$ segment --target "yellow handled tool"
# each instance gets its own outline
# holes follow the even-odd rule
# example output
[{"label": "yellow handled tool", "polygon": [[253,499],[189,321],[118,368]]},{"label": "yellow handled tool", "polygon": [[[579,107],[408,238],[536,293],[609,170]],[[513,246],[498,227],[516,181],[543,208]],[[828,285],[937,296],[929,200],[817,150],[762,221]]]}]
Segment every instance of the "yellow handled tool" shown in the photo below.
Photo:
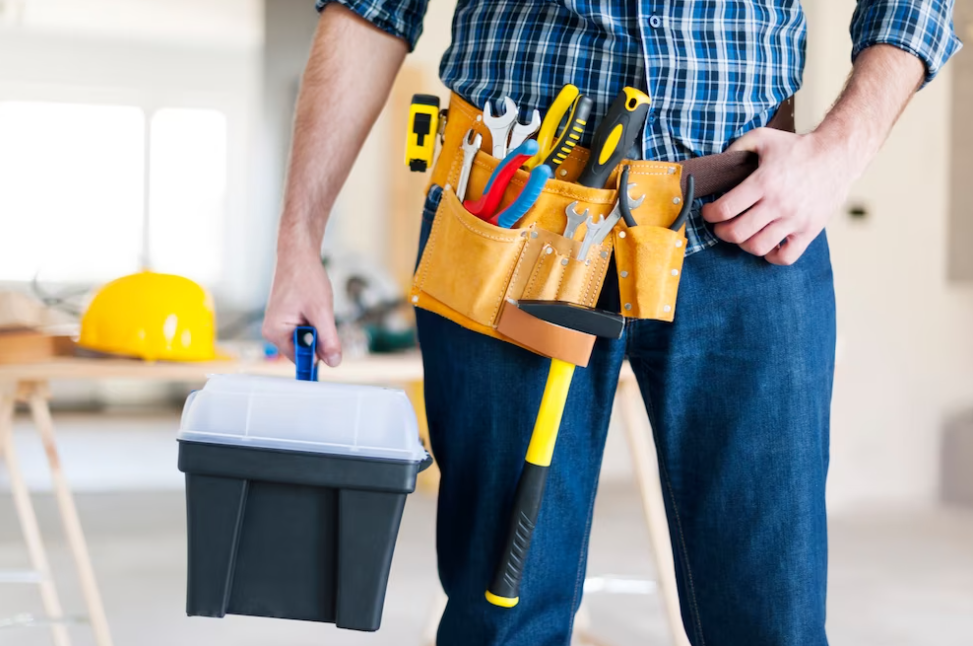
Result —
[{"label": "yellow handled tool", "polygon": [[580,92],[576,86],[569,84],[563,87],[543,119],[537,138],[539,149],[538,153],[524,164],[526,168],[531,169],[543,163],[554,149],[558,128],[563,119],[571,110],[579,96]]},{"label": "yellow handled tool", "polygon": [[[519,589],[530,545],[543,498],[546,482],[569,389],[576,366],[557,358],[552,358],[548,377],[515,495],[505,547],[491,583],[485,595],[488,602],[498,607],[513,608],[519,601]],[[587,334],[610,338],[621,338],[625,319],[616,313],[588,308],[565,302],[549,301],[520,301],[515,306],[530,315],[552,324]]]},{"label": "yellow handled tool", "polygon": [[554,170],[564,161],[579,142],[583,134],[593,106],[593,101],[585,95],[580,95],[575,102],[566,124],[558,138],[553,143],[549,154],[544,163]]}]

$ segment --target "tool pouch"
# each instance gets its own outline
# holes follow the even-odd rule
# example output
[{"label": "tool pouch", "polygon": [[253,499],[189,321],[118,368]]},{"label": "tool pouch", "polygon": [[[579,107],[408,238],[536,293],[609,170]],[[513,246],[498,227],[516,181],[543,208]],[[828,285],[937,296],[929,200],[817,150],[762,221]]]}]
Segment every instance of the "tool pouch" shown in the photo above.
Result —
[{"label": "tool pouch", "polygon": [[[489,131],[475,117],[479,112],[453,95],[442,151],[431,182],[445,187],[409,293],[414,305],[441,315],[469,329],[509,341],[496,328],[508,300],[558,300],[593,307],[597,302],[615,249],[623,315],[672,321],[685,247],[684,232],[666,229],[680,211],[680,167],[675,164],[630,161],[630,196],[646,195],[643,204],[632,212],[639,226],[627,228],[621,221],[601,245],[591,246],[585,260],[577,260],[586,227],[580,224],[572,240],[561,235],[567,222],[565,211],[573,201],[579,214],[587,209],[594,221],[610,213],[617,198],[617,190],[589,188],[573,183],[587,160],[587,152],[577,146],[521,221],[512,229],[500,228],[477,218],[465,209],[452,188],[457,184],[462,162],[460,142],[471,127],[489,141]],[[482,150],[476,154],[470,174],[466,198],[478,200],[498,160]],[[512,180],[501,203],[501,210],[515,199],[526,182],[529,174],[521,169]]]}]

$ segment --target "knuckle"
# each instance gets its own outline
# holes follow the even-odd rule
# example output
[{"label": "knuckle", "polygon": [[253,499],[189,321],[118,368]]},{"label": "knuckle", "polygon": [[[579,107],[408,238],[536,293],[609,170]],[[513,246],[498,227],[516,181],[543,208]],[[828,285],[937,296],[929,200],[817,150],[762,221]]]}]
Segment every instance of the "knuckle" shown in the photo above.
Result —
[{"label": "knuckle", "polygon": [[735,215],[732,211],[731,204],[724,202],[716,204],[716,214],[719,221],[724,221],[732,219]]},{"label": "knuckle", "polygon": [[727,227],[726,232],[726,240],[735,244],[742,244],[748,240],[739,227]]}]

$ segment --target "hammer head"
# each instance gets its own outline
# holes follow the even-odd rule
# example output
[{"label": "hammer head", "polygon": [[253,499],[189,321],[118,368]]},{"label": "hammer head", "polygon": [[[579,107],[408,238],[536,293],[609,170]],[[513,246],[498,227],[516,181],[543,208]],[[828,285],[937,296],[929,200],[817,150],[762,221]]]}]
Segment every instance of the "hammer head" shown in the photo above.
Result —
[{"label": "hammer head", "polygon": [[621,315],[609,311],[586,307],[567,302],[555,301],[522,300],[517,302],[518,307],[524,312],[544,321],[580,332],[606,338],[620,338],[624,328],[624,319]]}]

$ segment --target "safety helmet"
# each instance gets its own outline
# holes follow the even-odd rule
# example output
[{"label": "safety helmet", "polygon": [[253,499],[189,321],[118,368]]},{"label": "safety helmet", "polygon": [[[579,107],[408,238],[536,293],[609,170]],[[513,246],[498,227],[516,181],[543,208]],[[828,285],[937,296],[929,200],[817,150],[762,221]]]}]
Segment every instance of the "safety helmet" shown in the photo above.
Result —
[{"label": "safety helmet", "polygon": [[89,350],[150,360],[183,361],[207,361],[217,358],[215,346],[215,316],[211,297],[200,285],[182,276],[143,271],[110,282],[97,291],[82,318],[78,345]]}]

